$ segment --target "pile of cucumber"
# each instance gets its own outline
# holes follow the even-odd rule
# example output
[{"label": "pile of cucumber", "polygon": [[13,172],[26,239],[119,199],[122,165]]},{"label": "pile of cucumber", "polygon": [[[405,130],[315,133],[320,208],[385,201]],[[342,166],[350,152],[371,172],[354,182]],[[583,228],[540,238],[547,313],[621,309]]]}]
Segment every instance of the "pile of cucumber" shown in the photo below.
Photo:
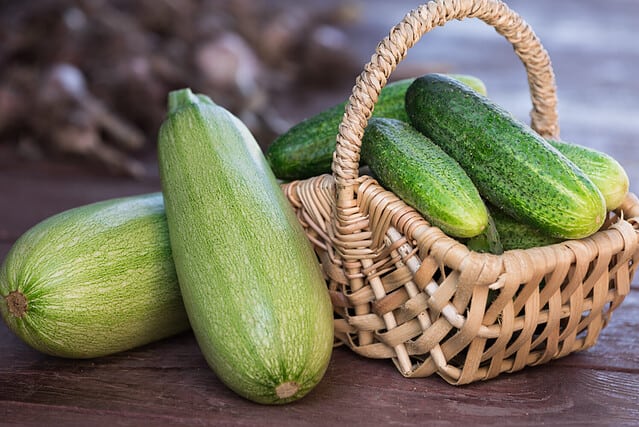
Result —
[{"label": "pile of cucumber", "polygon": [[[629,188],[628,176],[618,162],[607,154],[585,147],[560,141],[546,140],[507,111],[486,97],[485,86],[474,77],[439,74],[428,74],[408,82],[392,83],[383,88],[362,140],[360,165],[366,165],[381,185],[391,190],[444,232],[478,250],[485,247],[477,243],[486,237],[489,222],[494,224],[493,241],[497,236],[501,241],[496,247],[504,250],[521,249],[590,236],[601,228],[609,212],[621,204]],[[343,109],[332,109],[299,123],[275,140],[265,154],[276,175],[283,179],[303,179],[311,169],[314,173],[331,173],[330,163],[323,153],[335,149],[335,137]],[[325,136],[327,126],[332,130],[332,140]]]}]

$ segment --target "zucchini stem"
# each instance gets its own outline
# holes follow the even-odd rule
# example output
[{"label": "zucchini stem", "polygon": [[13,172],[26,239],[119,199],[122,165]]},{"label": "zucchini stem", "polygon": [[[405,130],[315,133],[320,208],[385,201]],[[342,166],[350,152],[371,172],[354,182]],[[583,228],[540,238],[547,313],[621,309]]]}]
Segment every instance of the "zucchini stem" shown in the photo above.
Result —
[{"label": "zucchini stem", "polygon": [[208,96],[200,94],[194,94],[189,87],[177,90],[171,91],[168,96],[168,110],[169,114],[173,114],[179,110],[190,105],[216,105]]},{"label": "zucchini stem", "polygon": [[28,307],[28,302],[25,296],[19,291],[13,291],[5,297],[9,312],[13,314],[15,317],[22,318],[26,314]]},{"label": "zucchini stem", "polygon": [[282,399],[286,399],[291,397],[295,395],[299,389],[299,384],[294,381],[289,381],[281,384],[276,387],[275,391],[278,398]]}]

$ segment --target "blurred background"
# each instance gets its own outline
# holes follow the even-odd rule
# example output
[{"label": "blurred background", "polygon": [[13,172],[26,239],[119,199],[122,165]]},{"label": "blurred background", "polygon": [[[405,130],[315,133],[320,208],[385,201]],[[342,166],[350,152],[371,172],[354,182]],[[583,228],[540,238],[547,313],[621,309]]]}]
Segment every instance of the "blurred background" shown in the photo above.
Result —
[{"label": "blurred background", "polygon": [[[421,3],[416,1],[352,0],[315,2],[283,0],[0,0],[0,174],[21,176],[24,170],[71,167],[73,172],[156,182],[155,139],[165,112],[167,91],[187,86],[210,97],[235,113],[248,125],[263,148],[293,124],[347,98],[356,77],[378,42],[408,11]],[[635,0],[535,0],[506,0],[533,27],[552,58],[558,86],[560,121],[563,139],[603,150],[616,156],[634,182],[639,178],[639,155],[634,148],[639,135],[639,50],[638,43],[639,2]],[[506,41],[479,20],[450,23],[427,34],[392,76],[392,80],[437,71],[473,74],[486,82],[489,96],[528,123],[529,95],[523,67]]]}]

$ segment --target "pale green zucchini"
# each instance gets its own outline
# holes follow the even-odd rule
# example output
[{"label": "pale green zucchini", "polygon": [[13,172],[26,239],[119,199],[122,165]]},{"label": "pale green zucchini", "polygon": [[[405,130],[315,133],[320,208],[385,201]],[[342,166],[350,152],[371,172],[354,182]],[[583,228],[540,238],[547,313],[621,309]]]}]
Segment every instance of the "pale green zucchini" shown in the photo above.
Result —
[{"label": "pale green zucchini", "polygon": [[184,302],[198,343],[208,363],[222,381],[241,396],[256,402],[268,404],[285,403],[301,398],[317,385],[325,373],[333,346],[333,319],[330,299],[317,258],[290,205],[286,199],[254,138],[243,123],[224,108],[216,105],[208,98],[185,89],[169,94],[169,113],[160,130],[158,148],[160,172],[172,249]]},{"label": "pale green zucchini", "polygon": [[0,268],[0,313],[11,330],[33,348],[51,355],[72,358],[90,358],[107,355],[136,347],[189,329],[187,316],[182,303],[171,253],[162,197],[160,193],[104,201],[76,208],[55,215],[37,224],[18,239],[11,249]]}]

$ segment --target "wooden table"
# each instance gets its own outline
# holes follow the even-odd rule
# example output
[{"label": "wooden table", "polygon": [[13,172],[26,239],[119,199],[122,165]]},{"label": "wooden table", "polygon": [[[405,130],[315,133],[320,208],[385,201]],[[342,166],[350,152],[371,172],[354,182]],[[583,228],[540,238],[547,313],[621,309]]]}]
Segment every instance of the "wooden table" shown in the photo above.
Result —
[{"label": "wooden table", "polygon": [[[343,348],[336,348],[324,380],[307,397],[295,403],[278,407],[260,406],[244,400],[225,388],[208,368],[190,332],[117,355],[84,361],[57,359],[33,351],[0,323],[0,425],[289,425],[527,425],[639,425],[639,281],[635,278],[630,295],[616,312],[594,348],[538,367],[463,387],[450,386],[438,377],[412,380],[404,379],[389,361],[366,360]],[[633,0],[615,0],[603,6],[598,1],[511,2],[536,30],[553,58],[559,89],[563,136],[567,139],[607,151],[621,161],[635,184],[639,178],[639,157],[635,146],[639,133],[636,72],[639,64],[639,52],[632,38],[639,15],[639,5]],[[112,197],[156,191],[160,188],[153,156],[146,160],[151,174],[144,180],[134,181],[97,174],[86,167],[55,162],[15,163],[0,149],[0,258],[4,258],[14,240],[33,224],[61,210]],[[405,69],[418,69],[427,56],[441,61],[439,65],[457,71],[475,74],[485,80],[493,97],[521,116],[527,115],[526,83],[520,66],[494,33],[471,36],[457,24],[432,36],[438,42],[417,47]],[[378,15],[368,11],[360,28],[352,34],[365,60],[380,37],[412,6],[412,2],[379,3]],[[301,107],[289,113],[291,118],[315,112]],[[340,100],[346,94],[338,93],[333,100]],[[567,30],[583,30],[576,35]]]}]

